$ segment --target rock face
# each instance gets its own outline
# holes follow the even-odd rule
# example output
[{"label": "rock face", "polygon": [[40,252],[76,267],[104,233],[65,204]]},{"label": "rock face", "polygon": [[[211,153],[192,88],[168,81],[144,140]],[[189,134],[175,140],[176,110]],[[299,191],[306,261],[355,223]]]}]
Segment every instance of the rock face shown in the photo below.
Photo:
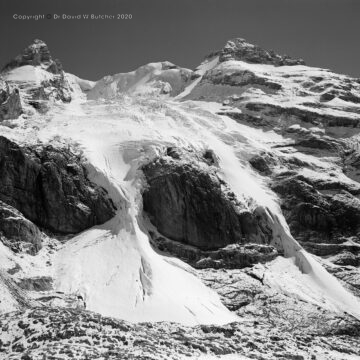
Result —
[{"label": "rock face", "polygon": [[15,119],[22,114],[23,110],[22,109],[19,91],[17,88],[11,88],[7,82],[0,80],[0,120]]},{"label": "rock face", "polygon": [[39,148],[22,148],[4,137],[0,137],[0,200],[18,209],[27,218],[37,225],[58,233],[76,233],[97,224],[103,223],[111,218],[115,213],[115,207],[104,189],[95,185],[88,180],[86,171],[82,163],[82,159],[67,149],[57,149],[51,146]]},{"label": "rock face", "polygon": [[179,258],[186,262],[196,269],[205,269],[209,268],[218,269],[240,269],[252,266],[255,264],[268,262],[276,258],[279,254],[276,248],[270,245],[252,244],[246,244],[242,245],[238,244],[231,244],[225,247],[214,250],[201,250],[197,247],[193,246],[185,245],[179,242],[167,239],[150,232],[152,246],[163,252],[170,254]]},{"label": "rock face", "polygon": [[323,182],[314,181],[301,175],[287,176],[283,176],[279,175],[274,181],[272,188],[275,191],[282,197],[282,208],[293,234],[302,241],[319,241],[326,238],[328,242],[336,242],[342,236],[353,236],[358,234],[360,230],[359,226],[360,220],[360,202],[356,195],[358,194],[360,189],[352,189],[341,183],[336,180]]},{"label": "rock face", "polygon": [[338,115],[325,113],[321,113],[315,109],[311,108],[297,107],[285,107],[280,105],[251,102],[247,102],[245,106],[244,113],[245,115],[259,116],[263,119],[267,119],[269,123],[263,122],[258,125],[280,125],[280,118],[283,123],[285,118],[287,121],[284,125],[301,124],[307,124],[312,126],[339,127],[350,127],[352,128],[360,126],[359,117],[355,118],[347,115],[348,114]]},{"label": "rock face", "polygon": [[[290,176],[285,174],[284,176],[279,175],[274,178],[272,189],[279,194],[283,213],[294,236],[307,251],[330,260],[336,265],[357,268],[360,264],[360,201],[358,197],[360,189],[351,187],[336,180],[316,181],[300,175],[294,175]],[[353,293],[357,293],[360,288],[360,284],[356,283]]]},{"label": "rock face", "polygon": [[273,50],[268,51],[263,49],[259,46],[248,43],[245,39],[240,38],[236,38],[227,42],[224,48],[220,51],[220,55],[219,60],[222,62],[230,60],[238,60],[247,62],[252,63],[271,64],[276,66],[291,65],[305,65],[304,60],[300,59],[294,59],[286,55],[277,55]]},{"label": "rock face", "polygon": [[51,277],[43,276],[39,276],[41,277],[29,278],[23,278],[18,281],[17,284],[20,288],[29,291],[48,291],[52,289],[53,288],[52,284],[53,280]]},{"label": "rock face", "polygon": [[13,251],[16,252],[24,251],[33,255],[37,253],[42,248],[41,239],[41,234],[38,228],[30,221],[25,218],[19,211],[1,201],[0,202],[0,240]]},{"label": "rock face", "polygon": [[235,195],[226,189],[226,185],[217,175],[214,169],[204,162],[203,166],[191,161],[176,159],[180,155],[171,148],[170,156],[160,157],[142,168],[146,178],[148,186],[143,195],[144,210],[148,213],[152,222],[158,229],[160,233],[174,240],[195,246],[203,250],[220,248],[233,243],[255,242],[260,243],[269,243],[273,232],[258,221],[256,212],[250,211],[236,199]]},{"label": "rock face", "polygon": [[277,91],[281,89],[281,84],[274,82],[270,80],[265,77],[257,76],[254,72],[247,70],[240,70],[230,74],[224,76],[223,71],[216,69],[210,70],[203,76],[203,80],[216,85],[241,86],[246,86],[251,85],[262,86],[270,90]]},{"label": "rock face", "polygon": [[54,74],[63,74],[62,66],[59,60],[53,60],[51,56],[50,52],[46,44],[41,40],[35,39],[32,44],[25,48],[22,53],[17,56],[8,63],[3,67],[2,71],[9,71],[15,68],[27,65],[37,66],[41,66],[45,68],[45,70]]}]

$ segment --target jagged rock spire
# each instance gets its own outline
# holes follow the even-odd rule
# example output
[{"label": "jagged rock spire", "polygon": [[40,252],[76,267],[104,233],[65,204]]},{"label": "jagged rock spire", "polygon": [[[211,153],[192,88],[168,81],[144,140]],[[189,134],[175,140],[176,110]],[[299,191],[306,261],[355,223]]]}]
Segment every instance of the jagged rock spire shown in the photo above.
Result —
[{"label": "jagged rock spire", "polygon": [[60,74],[62,71],[62,66],[59,60],[53,59],[48,48],[48,47],[44,41],[37,39],[35,39],[32,43],[23,50],[21,54],[18,55],[3,67],[2,71],[8,71],[18,67],[26,65],[41,66],[46,70],[54,74]]}]

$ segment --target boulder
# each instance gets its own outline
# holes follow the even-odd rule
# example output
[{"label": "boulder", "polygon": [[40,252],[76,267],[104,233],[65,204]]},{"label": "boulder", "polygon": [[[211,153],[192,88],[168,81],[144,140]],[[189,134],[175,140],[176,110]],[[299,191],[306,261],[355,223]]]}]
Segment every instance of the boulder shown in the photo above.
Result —
[{"label": "boulder", "polygon": [[77,233],[90,227],[105,222],[114,216],[116,208],[104,188],[97,186],[89,181],[83,159],[67,148],[56,148],[51,146],[22,148],[15,143],[4,137],[0,137],[0,200],[21,211],[24,216],[39,226],[57,233]]},{"label": "boulder", "polygon": [[255,155],[249,159],[249,162],[252,167],[263,175],[269,175],[272,173],[272,169],[276,164],[276,160],[273,154],[265,152],[261,152],[260,154]]}]

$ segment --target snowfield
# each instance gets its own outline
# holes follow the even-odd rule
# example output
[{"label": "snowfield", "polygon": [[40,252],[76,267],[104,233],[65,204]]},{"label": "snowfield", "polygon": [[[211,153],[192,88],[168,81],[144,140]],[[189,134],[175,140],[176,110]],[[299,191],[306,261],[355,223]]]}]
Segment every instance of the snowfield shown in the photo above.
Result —
[{"label": "snowfield", "polygon": [[[49,272],[53,274],[55,291],[81,297],[89,310],[135,322],[152,321],[173,321],[189,325],[214,323],[223,324],[241,319],[222,305],[218,296],[178,262],[167,261],[167,258],[155,252],[149,243],[147,231],[141,216],[141,191],[143,180],[139,166],[163,151],[169,144],[197,150],[212,149],[218,155],[222,176],[239,198],[243,200],[252,209],[259,207],[273,219],[274,245],[282,246],[286,256],[273,264],[266,281],[281,292],[307,301],[314,302],[325,309],[340,312],[344,310],[360,319],[360,303],[331,275],[324,270],[292,237],[280,210],[277,198],[269,189],[262,178],[251,169],[247,162],[250,155],[287,141],[272,131],[252,128],[238,123],[225,116],[215,115],[222,105],[211,103],[187,101],[183,102],[149,95],[119,96],[111,100],[104,99],[85,101],[80,88],[74,89],[78,99],[66,105],[54,105],[53,109],[45,115],[19,120],[17,128],[1,128],[2,134],[21,143],[35,143],[70,144],[83,153],[88,160],[88,168],[91,180],[106,188],[119,210],[115,218],[104,224],[85,231],[66,242],[58,252],[50,255],[53,264]],[[29,261],[36,264],[43,261],[40,253],[32,259],[23,259],[22,264]],[[2,261],[1,268],[8,267]]]}]

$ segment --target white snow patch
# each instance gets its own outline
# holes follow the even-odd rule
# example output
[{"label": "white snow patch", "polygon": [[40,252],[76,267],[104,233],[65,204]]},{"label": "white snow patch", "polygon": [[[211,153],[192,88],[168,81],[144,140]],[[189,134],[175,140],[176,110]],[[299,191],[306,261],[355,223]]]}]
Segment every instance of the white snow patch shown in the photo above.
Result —
[{"label": "white snow patch", "polygon": [[300,272],[298,266],[298,258],[285,258],[279,257],[267,266],[267,270],[265,274],[264,282],[274,288],[292,297],[295,297],[306,302],[315,304],[330,311],[339,312],[346,311],[360,320],[360,301],[346,290],[343,287],[335,277],[327,272],[311,255],[305,252],[305,250],[301,250],[302,255],[309,265],[311,270],[305,274]]}]

